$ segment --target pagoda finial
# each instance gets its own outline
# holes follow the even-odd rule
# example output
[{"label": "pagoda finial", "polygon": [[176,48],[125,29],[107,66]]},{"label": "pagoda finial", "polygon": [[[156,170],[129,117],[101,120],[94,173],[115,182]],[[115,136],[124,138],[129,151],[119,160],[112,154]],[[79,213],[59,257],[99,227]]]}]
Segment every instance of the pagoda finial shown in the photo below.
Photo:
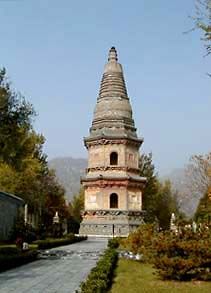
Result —
[{"label": "pagoda finial", "polygon": [[114,46],[112,47],[111,48],[109,51],[108,61],[118,61],[117,52]]}]

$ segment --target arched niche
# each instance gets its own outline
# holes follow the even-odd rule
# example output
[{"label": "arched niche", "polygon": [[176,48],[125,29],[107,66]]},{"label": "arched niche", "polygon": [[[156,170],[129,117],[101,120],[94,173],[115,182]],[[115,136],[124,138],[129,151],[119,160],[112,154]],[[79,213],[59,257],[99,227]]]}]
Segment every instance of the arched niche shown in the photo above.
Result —
[{"label": "arched niche", "polygon": [[118,208],[118,195],[116,193],[112,193],[110,196],[110,208]]},{"label": "arched niche", "polygon": [[118,165],[118,153],[116,152],[112,152],[110,155],[110,165]]}]

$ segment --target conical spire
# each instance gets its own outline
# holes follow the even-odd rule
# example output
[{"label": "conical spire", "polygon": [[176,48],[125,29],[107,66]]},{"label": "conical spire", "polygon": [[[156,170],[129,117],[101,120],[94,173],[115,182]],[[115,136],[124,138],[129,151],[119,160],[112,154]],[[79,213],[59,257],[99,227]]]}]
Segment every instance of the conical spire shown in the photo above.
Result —
[{"label": "conical spire", "polygon": [[123,74],[123,69],[120,63],[118,63],[117,51],[113,46],[109,51],[108,57],[108,61],[104,68],[104,71],[100,87],[99,95],[97,100],[97,104],[94,113],[94,117],[90,131],[90,139],[100,136],[137,138],[136,130],[134,125],[134,121],[132,115],[132,111],[128,96]]},{"label": "conical spire", "polygon": [[118,63],[117,52],[115,48],[116,47],[112,47],[109,52],[108,59],[108,63],[105,65],[103,77],[101,83],[99,95],[99,98],[108,97],[118,97],[127,98],[127,91],[124,79],[122,66]]}]

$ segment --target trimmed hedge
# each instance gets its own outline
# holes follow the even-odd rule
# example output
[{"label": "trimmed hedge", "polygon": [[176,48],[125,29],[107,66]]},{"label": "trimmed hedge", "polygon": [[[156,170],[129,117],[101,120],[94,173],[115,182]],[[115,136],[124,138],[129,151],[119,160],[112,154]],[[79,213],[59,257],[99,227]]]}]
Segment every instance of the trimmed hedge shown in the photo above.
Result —
[{"label": "trimmed hedge", "polygon": [[15,255],[19,253],[21,251],[16,247],[5,246],[1,247],[0,245],[0,256],[3,255]]},{"label": "trimmed hedge", "polygon": [[118,254],[116,250],[112,248],[108,248],[98,262],[95,268],[93,268],[88,276],[86,281],[81,283],[80,290],[81,293],[103,293],[107,292],[108,288],[111,286],[114,269],[115,269],[118,258]]},{"label": "trimmed hedge", "polygon": [[48,249],[61,246],[70,244],[82,241],[87,239],[87,237],[83,236],[75,236],[74,234],[70,236],[68,237],[70,238],[56,239],[38,240],[32,243],[38,245],[38,249]]},{"label": "trimmed hedge", "polygon": [[30,250],[25,252],[21,252],[19,251],[15,248],[11,248],[7,247],[9,248],[1,248],[0,251],[0,272],[2,272],[9,269],[17,267],[22,265],[36,260],[37,258],[38,252],[35,250]]}]

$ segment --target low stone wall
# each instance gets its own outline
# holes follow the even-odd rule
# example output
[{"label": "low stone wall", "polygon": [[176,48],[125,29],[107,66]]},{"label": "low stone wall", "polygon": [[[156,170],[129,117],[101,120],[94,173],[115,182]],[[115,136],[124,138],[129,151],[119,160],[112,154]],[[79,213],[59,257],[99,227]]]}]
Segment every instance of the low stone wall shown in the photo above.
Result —
[{"label": "low stone wall", "polygon": [[122,236],[127,236],[129,233],[129,225],[113,224],[96,224],[82,223],[80,227],[79,235],[85,235],[92,236],[90,235],[105,236],[117,236],[115,237]]},{"label": "low stone wall", "polygon": [[85,211],[82,223],[81,222],[79,233],[81,235],[86,235],[90,236],[93,235],[98,236],[119,237],[128,236],[129,233],[134,230],[143,223],[143,213],[139,211],[129,211],[115,210],[117,211],[111,210],[99,210],[97,211]]}]

